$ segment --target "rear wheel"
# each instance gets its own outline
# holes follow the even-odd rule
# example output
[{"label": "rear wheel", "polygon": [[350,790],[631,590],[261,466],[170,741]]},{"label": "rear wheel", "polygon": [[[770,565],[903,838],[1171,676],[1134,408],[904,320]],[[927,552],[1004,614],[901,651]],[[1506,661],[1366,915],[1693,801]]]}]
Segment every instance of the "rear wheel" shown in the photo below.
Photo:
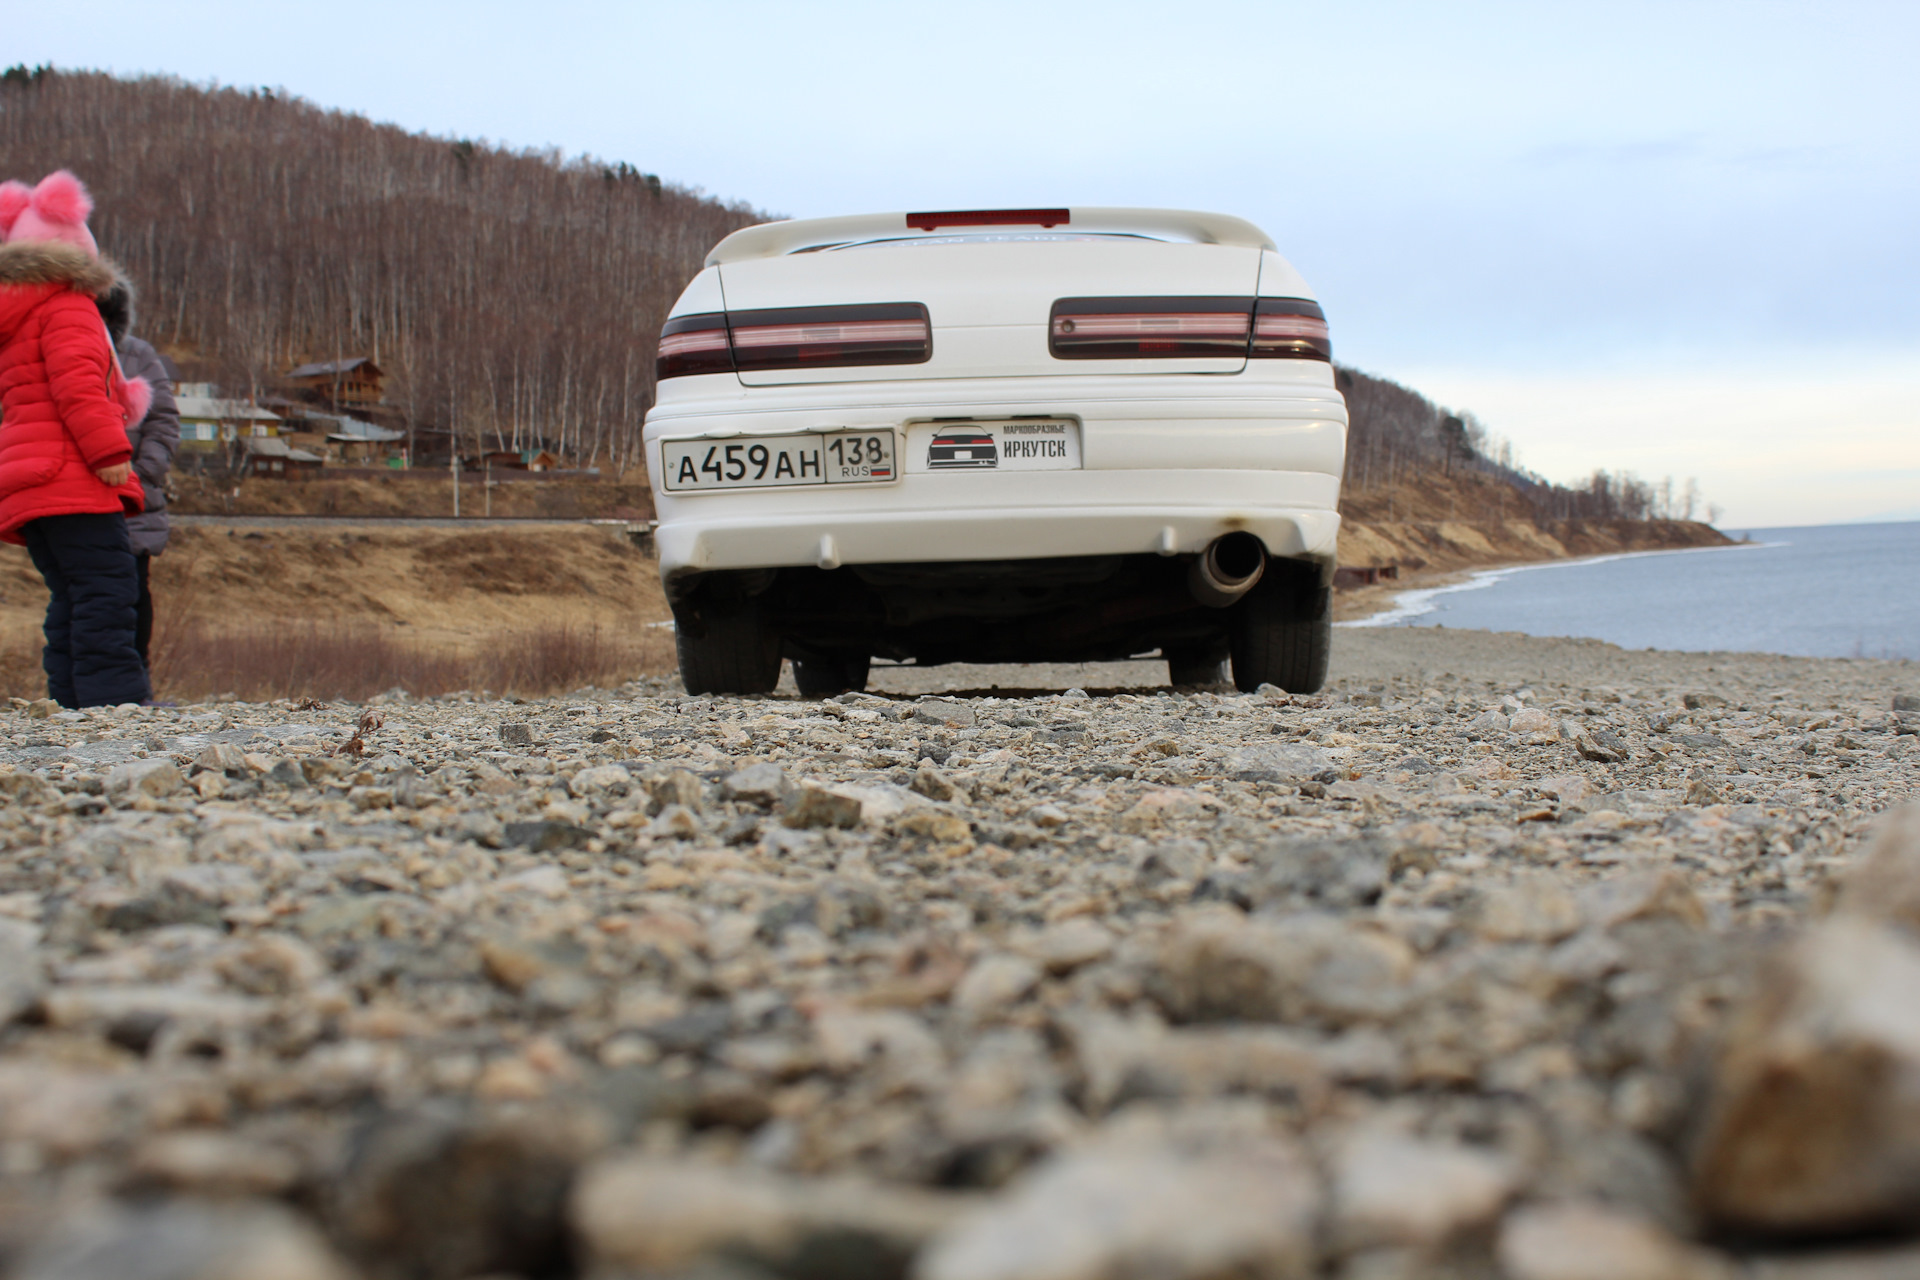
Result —
[{"label": "rear wheel", "polygon": [[1329,664],[1331,637],[1331,590],[1322,584],[1316,566],[1274,560],[1253,590],[1234,609],[1231,630],[1231,662],[1234,685],[1243,692],[1252,692],[1263,684],[1272,684],[1290,693],[1301,694],[1317,692],[1325,682]]},{"label": "rear wheel", "polygon": [[676,609],[676,645],[681,678],[688,693],[755,694],[771,692],[777,685],[780,672],[780,637],[767,623],[756,599],[721,604],[709,603],[684,618]]},{"label": "rear wheel", "polygon": [[863,653],[840,653],[818,658],[793,660],[793,671],[796,685],[801,695],[807,697],[830,697],[841,693],[864,691],[869,680],[870,656]]},{"label": "rear wheel", "polygon": [[1227,652],[1218,647],[1193,649],[1169,648],[1162,650],[1168,666],[1169,682],[1175,686],[1210,686],[1230,683]]}]

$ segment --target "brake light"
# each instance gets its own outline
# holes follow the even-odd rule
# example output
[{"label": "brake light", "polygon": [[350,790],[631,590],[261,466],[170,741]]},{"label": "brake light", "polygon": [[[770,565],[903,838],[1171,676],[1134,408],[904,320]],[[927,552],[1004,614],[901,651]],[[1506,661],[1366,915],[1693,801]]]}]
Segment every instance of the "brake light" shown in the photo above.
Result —
[{"label": "brake light", "polygon": [[931,327],[927,309],[917,302],[826,307],[768,309],[678,317],[663,326],[657,369],[658,378],[714,372],[782,370],[923,363],[932,357]]},{"label": "brake light", "polygon": [[1321,308],[1317,303],[1302,299],[1259,299],[1255,308],[1253,339],[1250,355],[1256,358],[1290,358],[1331,360],[1331,347],[1328,326]]},{"label": "brake light", "polygon": [[742,371],[923,363],[932,357],[931,331],[927,309],[919,304],[900,303],[828,307],[772,309],[729,313],[735,364]]},{"label": "brake light", "polygon": [[909,229],[931,231],[946,227],[1008,226],[1039,226],[1048,228],[1070,224],[1070,210],[1062,208],[1048,209],[985,210],[908,213],[905,217]]},{"label": "brake light", "polygon": [[662,328],[656,367],[657,378],[732,371],[733,363],[724,313],[706,313],[669,319]]},{"label": "brake light", "polygon": [[1254,302],[1251,298],[1163,297],[1159,298],[1065,298],[1054,303],[1049,328],[1049,350],[1058,359],[1246,357]]},{"label": "brake light", "polygon": [[1303,299],[1209,297],[1065,298],[1054,303],[1049,326],[1049,350],[1054,357],[1064,359],[1243,358],[1291,358],[1332,360],[1326,318],[1317,303]]}]

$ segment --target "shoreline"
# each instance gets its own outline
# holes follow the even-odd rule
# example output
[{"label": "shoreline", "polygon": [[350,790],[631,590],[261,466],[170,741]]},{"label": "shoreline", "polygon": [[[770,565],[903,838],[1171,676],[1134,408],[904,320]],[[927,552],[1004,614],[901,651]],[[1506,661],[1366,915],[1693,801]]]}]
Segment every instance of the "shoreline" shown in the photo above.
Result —
[{"label": "shoreline", "polygon": [[1487,521],[1374,521],[1347,516],[1340,530],[1338,560],[1343,567],[1398,566],[1403,576],[1393,581],[1335,593],[1335,624],[1348,624],[1388,609],[1408,592],[1452,587],[1477,574],[1552,563],[1571,563],[1614,555],[1734,546],[1736,541],[1709,525],[1690,521],[1563,520],[1504,519]]},{"label": "shoreline", "polygon": [[[1580,638],[1640,650],[1685,654],[1748,654],[1840,661],[1878,660],[1909,668],[1920,659],[1912,640],[1910,599],[1866,594],[1857,603],[1841,606],[1869,582],[1917,563],[1915,539],[1850,540],[1842,535],[1796,537],[1785,531],[1719,547],[1649,549],[1539,562],[1463,567],[1454,572],[1422,574],[1361,593],[1336,605],[1335,624],[1347,636],[1403,630],[1458,630],[1543,638]],[[1750,550],[1770,553],[1756,559],[1615,566],[1608,563],[1682,550]],[[1497,586],[1524,570],[1578,565],[1590,567],[1583,576],[1518,582],[1489,595],[1451,602],[1441,597]],[[1829,606],[1808,610],[1804,597],[1809,590],[1826,591]]]},{"label": "shoreline", "polygon": [[[1596,564],[1618,560],[1674,554],[1758,549],[1779,544],[1767,542],[1731,541],[1722,545],[1653,548],[1542,560],[1519,560],[1414,575],[1407,579],[1348,591],[1348,608],[1342,609],[1336,596],[1335,626],[1343,628],[1374,628],[1392,625],[1388,618],[1425,616],[1432,609],[1408,610],[1407,605],[1411,597],[1422,597],[1422,603],[1434,596],[1481,589],[1519,572]],[[1357,612],[1357,606],[1365,606],[1365,612]]]}]

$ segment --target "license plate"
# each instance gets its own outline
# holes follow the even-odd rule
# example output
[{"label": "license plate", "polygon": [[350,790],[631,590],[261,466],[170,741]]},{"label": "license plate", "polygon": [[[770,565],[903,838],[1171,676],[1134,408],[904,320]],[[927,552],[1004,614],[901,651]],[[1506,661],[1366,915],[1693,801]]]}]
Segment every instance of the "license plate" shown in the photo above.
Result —
[{"label": "license plate", "polygon": [[777,436],[662,441],[663,488],[672,491],[887,482],[898,478],[894,431],[888,429],[862,432],[827,432]]},{"label": "license plate", "polygon": [[1015,419],[911,424],[908,430],[906,465],[908,472],[945,474],[973,472],[1041,471],[1080,469],[1082,464],[1078,422],[1068,419]]}]

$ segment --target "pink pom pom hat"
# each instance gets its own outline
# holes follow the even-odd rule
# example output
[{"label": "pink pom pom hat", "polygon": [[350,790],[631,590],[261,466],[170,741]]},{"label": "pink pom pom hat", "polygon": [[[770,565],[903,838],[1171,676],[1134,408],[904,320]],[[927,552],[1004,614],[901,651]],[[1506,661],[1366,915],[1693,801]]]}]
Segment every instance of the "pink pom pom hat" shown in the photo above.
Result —
[{"label": "pink pom pom hat", "polygon": [[28,241],[64,243],[83,250],[90,256],[98,257],[98,247],[85,223],[94,205],[84,185],[70,171],[60,170],[48,175],[33,189],[13,180],[0,185],[0,229],[8,243]]}]

